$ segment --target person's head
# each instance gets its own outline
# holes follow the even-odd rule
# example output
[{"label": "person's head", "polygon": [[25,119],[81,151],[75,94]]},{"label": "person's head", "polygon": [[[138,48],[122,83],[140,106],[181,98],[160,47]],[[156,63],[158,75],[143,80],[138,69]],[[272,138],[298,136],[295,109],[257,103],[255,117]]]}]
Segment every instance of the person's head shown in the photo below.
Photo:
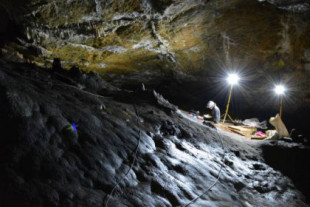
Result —
[{"label": "person's head", "polygon": [[206,108],[207,106],[207,108],[212,110],[215,106],[216,105],[213,101],[209,101],[207,104]]}]

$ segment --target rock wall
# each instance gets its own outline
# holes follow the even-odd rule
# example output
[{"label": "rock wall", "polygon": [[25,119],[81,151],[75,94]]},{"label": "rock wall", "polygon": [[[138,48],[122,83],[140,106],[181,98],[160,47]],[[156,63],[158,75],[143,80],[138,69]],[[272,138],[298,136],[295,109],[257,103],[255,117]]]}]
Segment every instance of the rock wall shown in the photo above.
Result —
[{"label": "rock wall", "polygon": [[161,207],[184,206],[201,194],[217,181],[220,172],[219,180],[214,187],[190,206],[291,206],[306,207],[309,197],[309,185],[302,185],[301,178],[307,178],[309,171],[305,169],[300,170],[302,165],[281,159],[281,155],[287,150],[302,163],[306,164],[309,158],[301,155],[309,153],[309,148],[298,144],[281,141],[253,142],[218,132],[211,128],[199,124],[176,112],[176,108],[157,93],[147,90],[138,89],[134,91],[120,90],[103,81],[96,73],[86,74],[76,69],[72,71],[53,71],[30,64],[19,64],[0,61],[0,127],[2,133],[0,137],[0,206],[7,207],[23,206],[27,207],[38,206],[94,207],[105,206]]}]

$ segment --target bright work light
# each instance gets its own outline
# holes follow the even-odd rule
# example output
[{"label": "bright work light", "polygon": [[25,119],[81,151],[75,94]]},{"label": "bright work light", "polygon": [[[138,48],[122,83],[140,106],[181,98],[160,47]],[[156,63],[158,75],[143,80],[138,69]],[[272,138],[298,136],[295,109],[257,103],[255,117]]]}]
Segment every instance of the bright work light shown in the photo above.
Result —
[{"label": "bright work light", "polygon": [[227,78],[227,81],[230,85],[234,85],[238,84],[238,83],[240,79],[238,75],[236,74],[229,74]]},{"label": "bright work light", "polygon": [[240,79],[238,75],[234,73],[230,74],[229,74],[226,80],[227,80],[227,81],[230,85],[229,95],[227,104],[224,116],[223,122],[224,124],[227,116],[232,120],[228,113],[230,102],[231,99],[233,86],[238,84]]},{"label": "bright work light", "polygon": [[277,95],[284,95],[285,91],[285,87],[282,85],[276,85],[275,89],[274,90]]},{"label": "bright work light", "polygon": [[280,104],[279,115],[281,119],[282,116],[282,111],[283,95],[285,94],[286,88],[282,85],[276,85],[274,89],[274,91],[278,96],[279,94],[279,106]]}]

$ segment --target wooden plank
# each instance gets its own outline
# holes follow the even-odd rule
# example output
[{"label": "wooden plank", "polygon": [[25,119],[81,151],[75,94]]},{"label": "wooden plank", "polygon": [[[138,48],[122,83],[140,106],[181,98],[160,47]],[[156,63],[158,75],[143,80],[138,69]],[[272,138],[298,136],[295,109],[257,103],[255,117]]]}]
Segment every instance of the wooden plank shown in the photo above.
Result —
[{"label": "wooden plank", "polygon": [[241,132],[237,130],[231,130],[231,132],[233,132],[242,136],[246,136],[246,134]]},{"label": "wooden plank", "polygon": [[227,126],[230,128],[234,130],[237,130],[243,132],[254,132],[255,130],[255,128],[251,128],[240,126]]},{"label": "wooden plank", "polygon": [[260,136],[253,135],[253,134],[256,130],[256,128],[254,128],[246,126],[235,126],[230,124],[224,123],[219,123],[215,124],[216,127],[228,132],[237,134],[242,136],[248,139],[253,139],[262,140],[267,138],[267,136],[262,137]]},{"label": "wooden plank", "polygon": [[255,136],[255,135],[251,137],[251,139],[262,140],[266,139],[268,137],[266,136]]},{"label": "wooden plank", "polygon": [[254,131],[255,133],[256,129],[254,128],[245,127],[241,126],[229,126],[229,127],[232,131],[241,135],[245,136],[245,137],[250,139]]},{"label": "wooden plank", "polygon": [[[255,139],[262,140],[268,137],[264,137],[253,135],[252,135],[256,130],[257,129],[252,127],[246,126],[236,126],[230,123],[220,123],[222,122],[214,124],[216,127],[224,131],[226,131],[232,133],[239,134],[237,135],[243,136],[249,139]],[[183,113],[188,115],[190,113],[188,112],[183,110],[179,110]],[[200,119],[195,119],[201,121],[203,120],[201,120],[203,117],[199,117]],[[204,117],[209,118],[211,116],[208,116],[204,115]]]}]

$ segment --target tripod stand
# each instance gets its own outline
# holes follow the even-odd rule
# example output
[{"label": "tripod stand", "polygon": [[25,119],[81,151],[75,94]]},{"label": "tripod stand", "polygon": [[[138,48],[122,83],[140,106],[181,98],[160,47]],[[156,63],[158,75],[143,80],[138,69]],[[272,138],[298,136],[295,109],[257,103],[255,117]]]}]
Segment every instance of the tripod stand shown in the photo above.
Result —
[{"label": "tripod stand", "polygon": [[230,86],[228,101],[226,107],[225,114],[222,116],[224,116],[223,123],[225,123],[226,119],[227,115],[228,117],[233,123],[233,120],[229,114],[228,115],[229,107],[230,103],[232,94],[233,85]]}]

